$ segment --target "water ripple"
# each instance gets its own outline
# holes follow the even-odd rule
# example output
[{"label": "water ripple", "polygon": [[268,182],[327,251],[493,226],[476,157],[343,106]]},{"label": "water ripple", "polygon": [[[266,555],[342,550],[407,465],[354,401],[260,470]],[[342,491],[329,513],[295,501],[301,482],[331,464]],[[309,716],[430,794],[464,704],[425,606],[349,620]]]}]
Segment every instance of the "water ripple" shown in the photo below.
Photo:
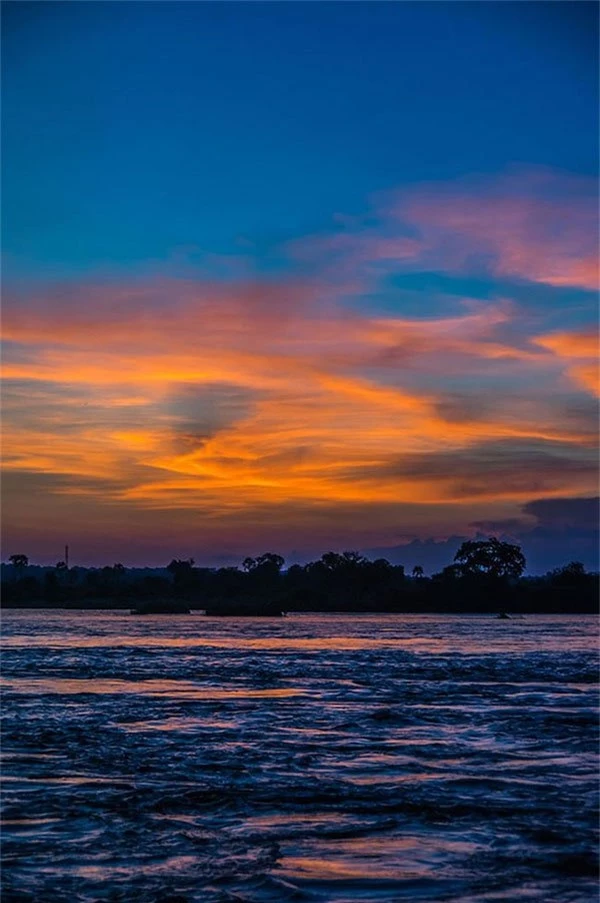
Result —
[{"label": "water ripple", "polygon": [[476,617],[299,615],[278,621],[205,619],[200,616],[132,618],[120,613],[18,612],[3,615],[3,901],[169,903],[205,903],[301,900],[340,903],[413,900],[471,903],[524,900],[536,903],[587,903],[597,898],[598,786],[598,653],[595,618],[537,617],[508,622]]}]

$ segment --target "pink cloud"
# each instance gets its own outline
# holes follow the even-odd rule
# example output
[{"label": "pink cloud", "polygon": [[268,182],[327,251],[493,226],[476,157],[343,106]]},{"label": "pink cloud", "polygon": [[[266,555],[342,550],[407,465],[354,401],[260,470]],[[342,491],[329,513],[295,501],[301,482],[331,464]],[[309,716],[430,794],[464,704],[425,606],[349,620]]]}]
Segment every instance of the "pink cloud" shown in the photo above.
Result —
[{"label": "pink cloud", "polygon": [[513,277],[555,286],[570,286],[593,290],[598,288],[598,191],[596,181],[542,170],[523,170],[495,179],[461,180],[451,184],[431,185],[424,189],[397,196],[389,212],[392,216],[417,228],[422,242],[422,256],[444,270],[464,272],[484,259],[495,276]]},{"label": "pink cloud", "polygon": [[488,273],[496,277],[529,281],[554,286],[596,290],[598,286],[598,186],[596,180],[536,168],[515,170],[496,177],[489,176],[428,184],[378,195],[367,219],[337,220],[343,230],[327,235],[313,236],[292,242],[288,249],[296,260],[312,263],[320,273],[351,284],[355,280],[361,291],[373,286],[379,276],[395,272],[425,270],[477,276]]}]

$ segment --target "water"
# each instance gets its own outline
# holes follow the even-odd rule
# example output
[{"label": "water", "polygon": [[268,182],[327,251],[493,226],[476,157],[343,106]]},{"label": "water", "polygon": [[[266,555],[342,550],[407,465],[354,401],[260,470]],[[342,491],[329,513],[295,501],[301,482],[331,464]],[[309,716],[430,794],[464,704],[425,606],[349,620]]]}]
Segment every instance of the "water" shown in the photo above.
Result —
[{"label": "water", "polygon": [[598,653],[595,617],[534,617],[504,622],[487,617],[429,616],[294,615],[284,619],[210,619],[201,615],[134,617],[118,612],[6,612],[3,616],[3,902],[124,901],[128,903],[212,903],[216,901],[422,901],[578,903],[597,900],[598,752]]}]

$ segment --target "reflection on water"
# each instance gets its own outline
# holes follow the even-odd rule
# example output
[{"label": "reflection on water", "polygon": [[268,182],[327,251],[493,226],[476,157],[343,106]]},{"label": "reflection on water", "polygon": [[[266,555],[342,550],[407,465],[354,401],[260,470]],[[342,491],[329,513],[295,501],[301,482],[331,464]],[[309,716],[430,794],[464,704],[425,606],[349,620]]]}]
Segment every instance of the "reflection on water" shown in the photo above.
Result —
[{"label": "reflection on water", "polygon": [[9,678],[1,677],[0,688],[18,693],[33,695],[52,694],[101,694],[110,695],[126,693],[141,695],[175,698],[188,698],[214,700],[237,698],[254,698],[267,696],[280,697],[302,695],[305,691],[300,689],[286,688],[260,689],[231,687],[226,689],[212,686],[198,685],[188,681],[166,680],[140,680],[136,681],[101,679],[92,681],[86,679],[46,678]]},{"label": "reflection on water", "polygon": [[521,900],[581,903],[597,899],[597,646],[595,618],[535,617],[509,622],[477,617],[300,615],[267,623],[264,619],[209,619],[198,615],[142,618],[107,612],[9,612],[3,615],[3,902],[124,901],[136,903],[309,900],[337,903],[413,900],[472,903]]}]

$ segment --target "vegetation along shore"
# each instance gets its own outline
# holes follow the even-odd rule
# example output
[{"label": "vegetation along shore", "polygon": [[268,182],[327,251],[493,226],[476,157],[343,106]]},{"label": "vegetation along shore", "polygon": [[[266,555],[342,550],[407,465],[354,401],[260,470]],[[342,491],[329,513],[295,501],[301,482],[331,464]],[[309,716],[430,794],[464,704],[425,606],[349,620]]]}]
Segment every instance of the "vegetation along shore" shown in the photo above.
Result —
[{"label": "vegetation along shore", "polygon": [[429,577],[417,565],[408,575],[402,565],[392,565],[386,559],[369,560],[356,552],[326,552],[319,560],[286,568],[283,556],[268,552],[256,558],[245,558],[240,567],[197,568],[193,559],[174,559],[164,568],[127,568],[120,564],[98,568],[68,567],[62,560],[53,567],[33,566],[25,554],[13,554],[2,568],[2,606],[11,608],[126,609],[207,611],[212,614],[225,614],[242,609],[260,612],[268,609],[285,611],[428,612],[592,613],[598,610],[599,574],[586,572],[581,562],[571,562],[542,576],[524,576],[526,561],[519,546],[493,539],[463,542],[450,565]]}]

